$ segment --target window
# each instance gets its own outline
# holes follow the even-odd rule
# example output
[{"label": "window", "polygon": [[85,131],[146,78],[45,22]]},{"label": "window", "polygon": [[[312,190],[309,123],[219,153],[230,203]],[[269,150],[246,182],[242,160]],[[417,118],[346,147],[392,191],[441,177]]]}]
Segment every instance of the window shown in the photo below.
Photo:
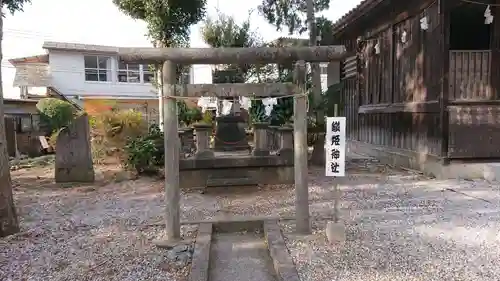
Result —
[{"label": "window", "polygon": [[33,131],[39,131],[40,129],[40,116],[36,114],[31,116],[32,120],[32,125]]},{"label": "window", "polygon": [[143,83],[153,83],[153,82],[155,78],[154,77],[153,67],[148,65],[143,65]]},{"label": "window", "polygon": [[102,82],[111,81],[111,58],[104,56],[84,56],[85,74],[85,81],[97,81]]},{"label": "window", "polygon": [[14,115],[13,119],[15,123],[15,128],[16,132],[23,133],[31,132],[32,131],[36,131],[38,128],[35,127],[33,123],[32,117],[34,117],[34,116],[27,114],[21,114],[19,115]]},{"label": "window", "polygon": [[118,71],[118,82],[131,83],[140,83],[140,65],[138,64],[126,64],[122,62],[119,62]]}]

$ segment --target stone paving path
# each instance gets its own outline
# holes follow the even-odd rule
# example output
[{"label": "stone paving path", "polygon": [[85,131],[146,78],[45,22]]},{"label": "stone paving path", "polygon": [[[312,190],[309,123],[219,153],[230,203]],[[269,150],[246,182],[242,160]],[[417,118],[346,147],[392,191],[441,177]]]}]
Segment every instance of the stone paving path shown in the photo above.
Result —
[{"label": "stone paving path", "polygon": [[243,280],[248,281],[275,281],[275,275],[271,260],[269,255],[268,250],[262,235],[251,233],[216,233],[212,241],[210,258],[209,281]]}]

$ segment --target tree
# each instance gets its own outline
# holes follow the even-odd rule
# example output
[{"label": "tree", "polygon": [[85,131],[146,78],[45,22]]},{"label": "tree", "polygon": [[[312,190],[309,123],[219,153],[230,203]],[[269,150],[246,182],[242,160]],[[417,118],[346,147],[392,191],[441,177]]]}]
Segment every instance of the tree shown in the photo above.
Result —
[{"label": "tree", "polygon": [[[315,18],[315,13],[329,9],[330,4],[330,0],[263,0],[259,7],[259,11],[269,23],[275,25],[278,31],[286,27],[289,34],[297,33],[301,34],[308,30],[309,32],[309,45],[313,46],[321,43],[330,42],[322,38],[319,41],[316,36],[321,35],[327,37],[331,36],[331,22],[323,17]],[[324,126],[324,113],[321,106],[323,102],[319,64],[316,63],[311,65],[313,86],[312,91],[312,110],[309,112],[314,112],[315,116],[311,120],[316,127],[314,131],[321,131]],[[324,156],[323,147],[324,140],[322,135],[319,136],[315,144],[313,153],[312,162],[316,164],[322,164]]]},{"label": "tree", "polygon": [[[206,0],[113,0],[113,3],[124,13],[135,19],[146,21],[148,31],[147,35],[152,42],[154,47],[160,48],[163,47],[188,47],[189,43],[190,27],[204,18],[206,11]],[[156,76],[156,86],[158,91],[159,105],[160,129],[163,129],[162,123],[163,109],[161,74],[161,67],[153,66]],[[187,70],[184,66],[177,65],[177,74],[178,80],[181,80],[181,74]]]},{"label": "tree", "polygon": [[[297,33],[301,34],[308,30],[308,22],[306,18],[307,10],[307,0],[262,0],[261,4],[258,8],[259,11],[269,23],[275,26],[278,31],[282,30],[286,27],[289,34]],[[330,4],[330,0],[313,0],[314,12],[317,13],[329,9]]]},{"label": "tree", "polygon": [[[248,19],[240,24],[237,23],[234,18],[223,14],[219,13],[216,18],[210,17],[205,20],[201,29],[201,33],[204,40],[207,44],[213,48],[230,47],[240,47],[245,48],[258,46],[262,44],[260,39],[256,33],[252,32],[251,27],[250,20]],[[251,77],[247,76],[252,73],[251,69],[256,66],[252,65],[227,65],[226,69],[238,70],[237,73],[242,75],[241,79],[246,81]]]},{"label": "tree", "polygon": [[[7,150],[7,144],[5,134],[5,124],[3,98],[3,85],[1,77],[1,68],[0,70],[0,135],[1,133],[0,140],[0,237],[4,237],[19,232],[19,224],[13,199],[12,186],[10,171],[9,158]],[[5,7],[13,14],[17,11],[22,11],[24,4],[31,2],[28,0],[0,0],[0,7]],[[3,13],[0,19],[0,61],[2,58],[2,52],[1,45],[3,38]]]},{"label": "tree", "polygon": [[[245,48],[257,46],[261,44],[260,38],[253,32],[251,30],[250,20],[248,19],[240,24],[236,22],[234,18],[220,13],[219,12],[216,18],[210,17],[205,20],[201,29],[201,33],[202,37],[207,44],[213,48],[230,47],[240,47]],[[213,83],[243,83],[249,80],[252,75],[256,73],[255,71],[256,65],[242,64],[235,64],[231,65],[226,65],[223,70],[219,68],[213,71]],[[218,103],[219,113],[222,109],[222,102],[221,99]],[[252,100],[252,107],[254,103]]]},{"label": "tree", "polygon": [[156,47],[166,47],[183,46],[189,43],[189,30],[190,26],[200,21],[205,15],[206,0],[116,0],[112,1],[121,11],[135,19],[143,20],[147,23],[148,31],[148,36]]}]

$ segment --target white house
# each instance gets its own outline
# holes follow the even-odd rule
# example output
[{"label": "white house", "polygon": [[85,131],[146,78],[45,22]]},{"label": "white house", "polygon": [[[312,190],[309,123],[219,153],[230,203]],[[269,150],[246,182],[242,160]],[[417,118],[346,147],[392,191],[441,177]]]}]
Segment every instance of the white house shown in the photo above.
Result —
[{"label": "white house", "polygon": [[[158,111],[158,98],[153,84],[154,76],[148,65],[136,64],[123,64],[118,58],[117,54],[119,47],[59,42],[44,42],[43,47],[47,53],[43,55],[12,59],[8,61],[16,67],[16,74],[13,85],[20,88],[21,97],[26,97],[33,87],[46,87],[49,94],[62,96],[84,108],[88,111],[97,110],[102,110],[104,105],[108,108],[110,104],[137,109],[145,112],[149,117],[157,119]],[[194,69],[202,69],[199,65],[191,68],[182,79],[184,83],[193,83],[195,75]],[[202,80],[211,80],[211,71],[200,76],[210,75],[209,79]]]}]

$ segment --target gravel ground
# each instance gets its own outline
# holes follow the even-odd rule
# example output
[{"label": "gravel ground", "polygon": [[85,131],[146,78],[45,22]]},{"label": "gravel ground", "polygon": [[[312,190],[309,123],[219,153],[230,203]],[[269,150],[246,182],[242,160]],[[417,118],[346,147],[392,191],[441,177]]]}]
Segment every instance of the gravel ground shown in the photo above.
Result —
[{"label": "gravel ground", "polygon": [[[313,234],[306,236],[300,236],[293,234],[294,223],[282,223],[282,227],[288,247],[303,281],[354,281],[459,280],[500,280],[500,234],[499,185],[489,183],[485,181],[437,180],[412,179],[406,175],[398,175],[369,184],[357,184],[362,178],[350,180],[350,184],[341,186],[343,194],[342,203],[342,215],[347,231],[347,241],[342,245],[328,245],[324,231],[327,220],[314,220],[313,225]],[[327,194],[333,189],[329,186],[313,186]]]},{"label": "gravel ground", "polygon": [[[378,165],[362,166],[352,167],[351,172],[360,175],[342,179],[343,199],[343,217],[348,225],[348,241],[342,249],[325,245],[323,230],[326,218],[331,218],[333,211],[333,180],[321,176],[323,169],[310,169],[310,207],[314,220],[315,234],[305,237],[295,236],[288,231],[293,225],[283,224],[288,246],[303,280],[412,280],[500,280],[493,266],[499,262],[497,211],[499,198],[485,182],[443,182],[426,179],[408,172],[388,170]],[[162,235],[163,201],[162,182],[146,179],[68,188],[57,187],[51,180],[53,171],[48,168],[13,171],[15,198],[22,229],[22,233],[0,240],[0,280],[157,280],[184,281],[190,266],[175,270],[168,261],[166,252],[152,245],[152,240]],[[200,220],[233,215],[279,215],[290,216],[294,214],[294,190],[289,186],[272,186],[256,190],[240,189],[226,193],[201,194],[187,191],[182,193],[182,220]],[[182,228],[184,237],[194,237],[196,226],[187,225]],[[474,198],[483,196],[490,202]],[[441,191],[453,187],[454,191]]]}]

